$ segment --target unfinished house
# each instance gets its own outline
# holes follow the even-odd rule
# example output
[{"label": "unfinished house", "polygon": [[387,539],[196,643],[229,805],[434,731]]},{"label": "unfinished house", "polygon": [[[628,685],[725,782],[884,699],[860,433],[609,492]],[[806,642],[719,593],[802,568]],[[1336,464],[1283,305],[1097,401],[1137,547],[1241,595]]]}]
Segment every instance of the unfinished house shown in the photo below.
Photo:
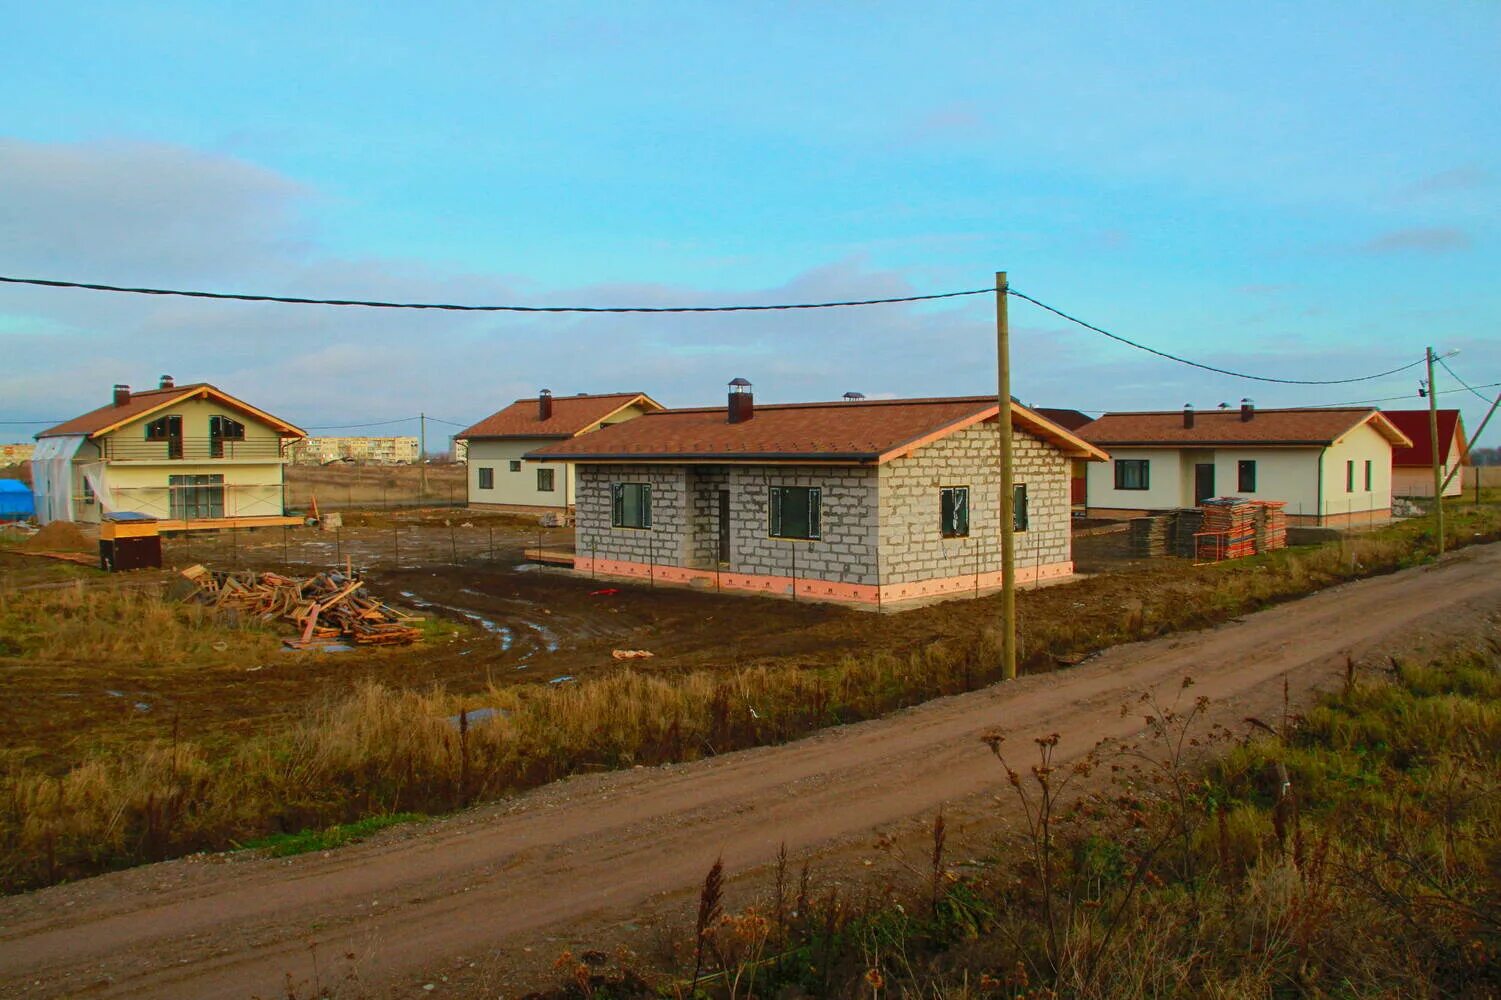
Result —
[{"label": "unfinished house", "polygon": [[298,518],[285,516],[283,476],[287,444],[306,435],[300,429],[206,383],[176,385],[170,376],[162,376],[158,388],[134,393],[127,385],[115,385],[109,404],[40,433],[32,461],[33,487],[39,521],[100,522],[105,514],[136,512],[158,519],[161,530],[257,527],[301,523]]},{"label": "unfinished house", "polygon": [[[585,573],[874,605],[928,596],[975,593],[1000,586],[1001,566],[998,406],[994,396],[755,405],[749,382],[735,380],[725,407],[660,410],[619,425],[537,449],[528,459],[572,464],[577,488],[576,570]],[[1016,579],[1023,582],[1071,575],[1069,484],[1071,462],[1076,458],[1104,461],[1105,453],[1014,402]]]},{"label": "unfinished house", "polygon": [[454,436],[455,446],[464,445],[467,468],[467,501],[470,506],[539,513],[568,511],[575,505],[575,485],[566,462],[525,462],[525,456],[536,449],[630,420],[663,408],[643,392],[592,394],[556,397],[545,388],[536,397],[518,400]]},{"label": "unfinished house", "polygon": [[1340,526],[1372,523],[1390,518],[1392,449],[1411,445],[1411,441],[1376,408],[1258,409],[1247,399],[1238,407],[1199,412],[1194,410],[1108,413],[1077,431],[1081,437],[1111,453],[1110,463],[1090,467],[1087,474],[1087,508],[1090,516],[1126,517],[1190,507],[1221,495],[1282,502],[1289,524]]}]

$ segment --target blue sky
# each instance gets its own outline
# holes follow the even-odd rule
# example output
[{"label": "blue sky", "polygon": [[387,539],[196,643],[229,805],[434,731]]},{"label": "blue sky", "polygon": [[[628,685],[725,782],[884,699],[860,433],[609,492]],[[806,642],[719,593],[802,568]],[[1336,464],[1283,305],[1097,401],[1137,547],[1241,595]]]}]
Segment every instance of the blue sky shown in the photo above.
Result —
[{"label": "blue sky", "polygon": [[[432,4],[383,13],[358,4],[5,5],[0,118],[0,274],[296,294],[485,301],[673,304],[881,296],[984,286],[1003,267],[1018,288],[1125,335],[1222,366],[1298,378],[1336,378],[1393,368],[1435,343],[1471,383],[1501,382],[1501,338],[1497,338],[1501,164],[1501,8],[1493,4],[1077,4]],[[209,380],[308,426],[403,417],[422,410],[465,423],[545,384],[560,392],[638,388],[677,405],[717,400],[729,378],[745,374],[767,400],[988,391],[993,387],[992,304],[980,298],[949,304],[768,316],[551,318],[401,314],[152,300],[0,287],[0,420],[64,417],[104,401],[113,381]],[[1251,395],[1261,405],[1343,402],[1412,392],[1415,378],[1307,390],[1249,384],[1159,362],[1013,302],[1017,394],[1029,402],[1089,409],[1206,406]],[[1451,395],[1473,429],[1484,407],[1474,396]],[[0,424],[0,439],[39,429]]]}]

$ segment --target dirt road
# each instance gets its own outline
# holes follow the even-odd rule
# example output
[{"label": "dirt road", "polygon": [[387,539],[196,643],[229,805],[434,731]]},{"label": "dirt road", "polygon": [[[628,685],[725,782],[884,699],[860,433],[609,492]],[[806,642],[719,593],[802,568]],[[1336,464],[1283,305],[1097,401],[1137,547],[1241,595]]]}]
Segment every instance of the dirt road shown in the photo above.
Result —
[{"label": "dirt road", "polygon": [[433,975],[503,949],[504,954],[648,912],[669,893],[693,887],[717,855],[733,870],[764,864],[784,841],[792,851],[835,852],[868,839],[871,830],[930,815],[941,803],[959,815],[980,808],[998,789],[997,766],[977,737],[998,725],[1019,748],[1036,736],[1061,732],[1060,759],[1078,756],[1104,736],[1129,736],[1140,727],[1137,713],[1121,716],[1120,705],[1145,688],[1175,689],[1187,673],[1225,724],[1280,709],[1284,674],[1298,699],[1342,672],[1346,654],[1368,658],[1462,632],[1494,638],[1501,604],[1501,545],[1468,548],[1435,566],[1349,584],[1213,629],[1115,649],[1076,668],[927,704],[883,720],[833,730],[797,743],[743,752],[686,765],[571,780],[493,807],[333,853],[278,860],[251,858],[192,859],[143,868],[0,901],[0,995],[238,998],[285,996],[288,975],[307,985],[318,960],[325,983],[340,954],[356,954],[363,995],[453,996],[457,985]]}]

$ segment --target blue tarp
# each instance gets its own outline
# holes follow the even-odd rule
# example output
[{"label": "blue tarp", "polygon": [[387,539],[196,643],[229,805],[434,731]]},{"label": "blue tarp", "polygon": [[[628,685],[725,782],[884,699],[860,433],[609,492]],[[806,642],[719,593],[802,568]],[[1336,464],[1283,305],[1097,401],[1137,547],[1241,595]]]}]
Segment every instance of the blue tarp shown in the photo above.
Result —
[{"label": "blue tarp", "polygon": [[18,480],[10,479],[0,479],[0,521],[16,520],[33,517],[35,508],[31,488]]}]

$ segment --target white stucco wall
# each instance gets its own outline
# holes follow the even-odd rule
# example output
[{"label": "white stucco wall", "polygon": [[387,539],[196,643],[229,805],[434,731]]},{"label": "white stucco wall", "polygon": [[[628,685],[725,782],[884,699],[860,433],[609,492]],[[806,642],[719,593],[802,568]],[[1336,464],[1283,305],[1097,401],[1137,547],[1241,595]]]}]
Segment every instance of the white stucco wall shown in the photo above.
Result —
[{"label": "white stucco wall", "polygon": [[[1389,509],[1392,495],[1391,476],[1391,447],[1388,441],[1366,423],[1335,442],[1325,453],[1323,464],[1323,507],[1321,513],[1326,517]],[[1354,489],[1347,489],[1347,469],[1350,462],[1354,463]],[[1371,490],[1365,489],[1365,466],[1369,461],[1371,469]]]},{"label": "white stucco wall", "polygon": [[[1112,461],[1087,463],[1087,507],[1135,510],[1173,509],[1191,502],[1192,481],[1185,485],[1182,473],[1182,458],[1178,449],[1126,448],[1106,448]],[[1132,460],[1143,459],[1150,462],[1148,490],[1115,490],[1115,463],[1119,459]]]},{"label": "white stucco wall", "polygon": [[[533,450],[555,443],[557,439],[528,438],[524,439],[472,439],[469,443],[467,463],[467,495],[469,504],[497,504],[536,507],[555,507],[560,509],[574,503],[575,492],[574,475],[567,463],[548,463],[524,460],[523,456]],[[553,469],[554,491],[538,491],[538,469]],[[480,469],[493,469],[493,488],[486,490],[479,487]],[[519,471],[511,471],[511,462],[519,462]]]}]

